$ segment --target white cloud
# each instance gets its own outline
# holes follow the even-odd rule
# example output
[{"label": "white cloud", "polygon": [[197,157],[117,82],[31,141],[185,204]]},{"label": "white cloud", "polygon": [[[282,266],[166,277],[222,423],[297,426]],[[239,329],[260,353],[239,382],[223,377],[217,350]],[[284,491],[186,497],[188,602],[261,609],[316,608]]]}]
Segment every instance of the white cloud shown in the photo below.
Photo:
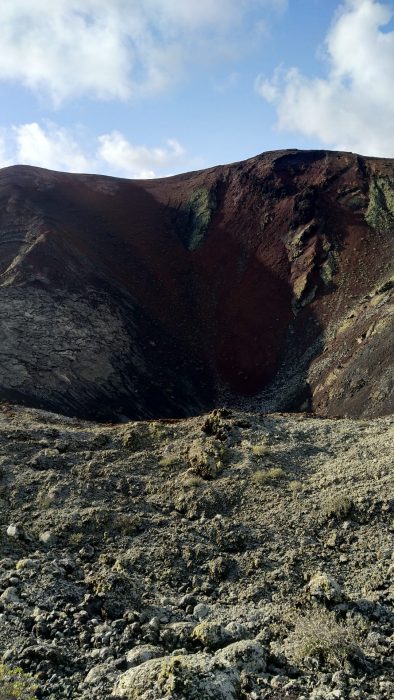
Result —
[{"label": "white cloud", "polygon": [[123,98],[128,95],[129,89],[127,80],[128,54],[124,41],[126,37],[117,12],[112,10],[112,3],[70,0],[37,0],[33,3],[29,0],[7,0],[0,4],[0,75],[1,79],[18,80],[33,89],[46,89],[56,103],[68,96],[74,96],[86,91],[97,94],[99,98],[116,97]]},{"label": "white cloud", "polygon": [[160,147],[150,148],[144,146],[131,144],[119,131],[113,131],[112,133],[100,136],[98,140],[100,145],[98,152],[99,157],[113,170],[128,177],[145,178],[155,177],[158,168],[160,172],[168,170],[179,163],[185,154],[185,150],[176,139],[168,139],[165,148]]},{"label": "white cloud", "polygon": [[346,0],[341,4],[326,38],[328,69],[327,78],[307,78],[296,67],[289,70],[279,67],[270,81],[259,75],[256,84],[257,90],[266,100],[276,106],[279,129],[294,131],[320,140],[325,146],[377,156],[394,157],[394,92],[393,87],[394,65],[394,31],[382,31],[393,15],[392,5],[374,0]]},{"label": "white cloud", "polygon": [[30,89],[48,94],[56,105],[65,99],[87,94],[102,99],[126,99],[131,96],[160,91],[179,78],[187,63],[223,56],[231,45],[237,43],[242,29],[247,36],[256,22],[256,14],[263,17],[270,8],[283,9],[287,0],[33,0],[3,0],[0,4],[0,80],[20,81]]},{"label": "white cloud", "polygon": [[121,133],[117,131],[101,135],[91,142],[91,148],[82,147],[80,141],[86,142],[85,134],[78,139],[78,134],[49,122],[40,125],[36,121],[0,130],[0,168],[13,164],[28,164],[55,170],[74,172],[98,172],[116,176],[143,179],[167,175],[171,172],[195,167],[197,161],[191,158],[177,139],[168,139],[162,147],[149,147],[132,143]]},{"label": "white cloud", "polygon": [[89,160],[83,153],[71,134],[64,129],[48,123],[46,130],[38,124],[34,122],[12,127],[14,139],[14,151],[18,162],[44,167],[56,170],[64,170],[76,172],[86,172],[89,168]]},{"label": "white cloud", "polygon": [[8,159],[6,130],[0,127],[0,167],[5,167],[11,164],[11,161]]}]

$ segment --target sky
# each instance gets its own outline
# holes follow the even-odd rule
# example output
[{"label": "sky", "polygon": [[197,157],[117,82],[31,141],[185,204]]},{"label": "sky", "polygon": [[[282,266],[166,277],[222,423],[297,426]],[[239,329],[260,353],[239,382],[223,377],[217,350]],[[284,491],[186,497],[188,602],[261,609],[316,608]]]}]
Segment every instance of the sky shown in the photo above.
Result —
[{"label": "sky", "polygon": [[242,160],[268,150],[291,148],[346,150],[368,155],[394,158],[394,0],[55,0],[0,0],[0,167],[21,163],[72,172],[92,172],[131,178],[158,177]]}]

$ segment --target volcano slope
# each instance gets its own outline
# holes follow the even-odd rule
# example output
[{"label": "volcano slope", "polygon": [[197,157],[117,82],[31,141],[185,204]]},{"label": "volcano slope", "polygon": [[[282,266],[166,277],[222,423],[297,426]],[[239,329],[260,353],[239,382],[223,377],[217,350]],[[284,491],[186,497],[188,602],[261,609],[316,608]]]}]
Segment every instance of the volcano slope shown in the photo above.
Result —
[{"label": "volcano slope", "polygon": [[218,405],[255,405],[267,410],[313,410],[317,415],[380,416],[392,411],[393,387],[389,364],[392,341],[390,306],[393,282],[391,269],[394,222],[394,161],[359,157],[350,153],[282,151],[263,154],[248,161],[158,180],[134,181],[91,175],[72,175],[19,165],[0,171],[0,399],[83,418],[112,421],[197,415]]}]

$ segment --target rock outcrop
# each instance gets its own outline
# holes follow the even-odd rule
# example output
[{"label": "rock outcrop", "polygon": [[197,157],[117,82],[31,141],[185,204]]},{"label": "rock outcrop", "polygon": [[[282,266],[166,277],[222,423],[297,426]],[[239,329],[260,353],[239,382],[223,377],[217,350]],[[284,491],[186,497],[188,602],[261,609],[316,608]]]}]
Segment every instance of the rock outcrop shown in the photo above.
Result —
[{"label": "rock outcrop", "polygon": [[321,415],[378,416],[393,410],[393,386],[389,365],[392,348],[392,243],[394,227],[394,161],[359,157],[350,153],[282,151],[265,154],[244,162],[158,180],[132,181],[100,176],[57,173],[26,166],[5,167],[0,173],[0,399],[92,419],[111,420],[191,416],[220,404],[239,405],[241,398],[264,410],[312,410]]}]

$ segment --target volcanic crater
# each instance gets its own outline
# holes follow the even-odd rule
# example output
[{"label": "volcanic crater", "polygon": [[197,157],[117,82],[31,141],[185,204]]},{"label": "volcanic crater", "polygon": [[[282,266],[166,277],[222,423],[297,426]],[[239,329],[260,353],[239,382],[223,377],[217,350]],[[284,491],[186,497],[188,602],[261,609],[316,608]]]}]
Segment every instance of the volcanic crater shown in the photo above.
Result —
[{"label": "volcanic crater", "polygon": [[66,174],[28,166],[13,166],[0,170],[0,399],[90,420],[115,421],[194,416],[218,406],[238,406],[271,411],[310,411],[321,416],[373,417],[388,414],[393,408],[393,381],[389,366],[392,349],[392,320],[394,201],[394,161],[338,152],[289,150],[262,154],[247,161],[161,179],[136,181],[93,175]]}]

